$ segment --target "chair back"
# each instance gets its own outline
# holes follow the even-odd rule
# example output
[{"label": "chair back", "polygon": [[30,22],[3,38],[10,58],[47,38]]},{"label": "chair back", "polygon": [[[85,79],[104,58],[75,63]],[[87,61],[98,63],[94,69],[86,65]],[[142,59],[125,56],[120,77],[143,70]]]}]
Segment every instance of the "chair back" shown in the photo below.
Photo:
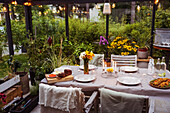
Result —
[{"label": "chair back", "polygon": [[[92,60],[89,61],[89,64],[94,65],[100,67],[102,67],[102,65],[104,58],[104,54],[93,54],[95,55]],[[80,59],[80,65],[84,65],[84,63],[83,59]]]},{"label": "chair back", "polygon": [[100,112],[103,113],[148,113],[149,109],[149,97],[147,96],[138,95],[134,94],[131,94],[120,92],[115,91],[103,88],[101,88],[100,91],[100,97],[101,107]]},{"label": "chair back", "polygon": [[118,67],[123,66],[132,66],[137,67],[137,55],[130,55],[126,56],[118,55],[111,55],[111,61],[113,61],[117,62],[117,65]]},{"label": "chair back", "polygon": [[41,113],[69,113],[67,112],[74,113],[82,113],[84,106],[85,102],[84,97],[84,95],[80,88],[64,87],[60,87],[52,86],[44,84],[40,84],[39,91],[39,103],[41,107],[40,106]]}]

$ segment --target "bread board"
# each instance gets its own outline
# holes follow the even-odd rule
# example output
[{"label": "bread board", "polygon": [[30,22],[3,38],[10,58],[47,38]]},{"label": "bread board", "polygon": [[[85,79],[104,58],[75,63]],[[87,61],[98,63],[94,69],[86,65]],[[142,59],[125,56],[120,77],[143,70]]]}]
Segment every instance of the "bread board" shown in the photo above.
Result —
[{"label": "bread board", "polygon": [[73,75],[69,75],[63,78],[57,77],[53,78],[49,78],[48,75],[50,74],[45,74],[45,76],[47,80],[48,84],[52,84],[58,82],[70,81],[74,79]]}]

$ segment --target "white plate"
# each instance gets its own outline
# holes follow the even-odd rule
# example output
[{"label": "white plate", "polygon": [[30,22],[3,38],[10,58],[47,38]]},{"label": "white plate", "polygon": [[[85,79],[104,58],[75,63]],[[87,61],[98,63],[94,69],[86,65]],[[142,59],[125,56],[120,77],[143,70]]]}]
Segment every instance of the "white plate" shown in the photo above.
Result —
[{"label": "white plate", "polygon": [[121,70],[125,72],[134,72],[138,71],[138,67],[125,66],[123,66],[119,68],[121,69]]},{"label": "white plate", "polygon": [[140,79],[139,79],[135,77],[121,77],[117,78],[117,81],[123,84],[128,85],[136,85],[141,83]]},{"label": "white plate", "polygon": [[74,77],[75,80],[81,82],[89,82],[95,80],[95,76],[91,75],[87,75],[81,74],[83,75],[78,75]]},{"label": "white plate", "polygon": [[[89,70],[92,70],[98,68],[94,65],[89,65]],[[84,65],[82,65],[78,67],[81,69],[84,70]]]}]

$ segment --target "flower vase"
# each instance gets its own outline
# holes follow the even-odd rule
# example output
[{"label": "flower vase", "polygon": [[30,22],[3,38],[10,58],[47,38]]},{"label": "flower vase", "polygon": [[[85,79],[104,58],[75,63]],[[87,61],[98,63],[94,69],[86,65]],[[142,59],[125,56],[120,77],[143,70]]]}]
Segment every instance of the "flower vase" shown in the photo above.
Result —
[{"label": "flower vase", "polygon": [[88,64],[89,60],[88,59],[84,59],[84,74],[89,74],[89,65]]}]

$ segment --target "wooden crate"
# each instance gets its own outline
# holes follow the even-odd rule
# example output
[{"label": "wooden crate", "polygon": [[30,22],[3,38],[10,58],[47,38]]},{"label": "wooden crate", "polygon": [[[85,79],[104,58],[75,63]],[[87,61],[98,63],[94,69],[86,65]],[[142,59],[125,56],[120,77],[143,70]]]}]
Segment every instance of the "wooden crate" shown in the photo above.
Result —
[{"label": "wooden crate", "polygon": [[1,84],[0,85],[0,92],[3,92],[9,88],[20,82],[20,78],[19,75],[16,75],[16,76],[9,80]]},{"label": "wooden crate", "polygon": [[[1,104],[0,107],[1,107],[7,104],[13,100],[14,98],[18,96],[21,97],[21,85],[16,85],[3,92],[3,94],[5,94],[7,96],[5,100],[7,102],[5,104]],[[0,101],[1,101],[1,100],[0,99]]]}]

